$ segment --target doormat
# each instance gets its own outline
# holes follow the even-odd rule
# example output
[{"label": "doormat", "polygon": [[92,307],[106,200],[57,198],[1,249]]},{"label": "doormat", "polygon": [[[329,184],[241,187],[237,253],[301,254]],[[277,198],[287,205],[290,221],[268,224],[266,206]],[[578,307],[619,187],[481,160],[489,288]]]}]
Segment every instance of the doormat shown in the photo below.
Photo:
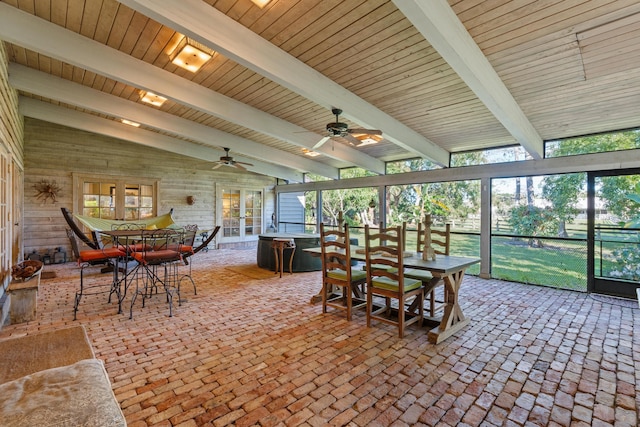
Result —
[{"label": "doormat", "polygon": [[43,280],[56,278],[57,276],[55,271],[50,272],[44,271],[41,274],[41,279]]},{"label": "doormat", "polygon": [[76,326],[69,328],[57,329],[30,335],[4,340],[0,346],[0,384],[43,370],[72,364],[80,360],[94,358],[93,350],[88,340],[84,327],[80,326]]}]

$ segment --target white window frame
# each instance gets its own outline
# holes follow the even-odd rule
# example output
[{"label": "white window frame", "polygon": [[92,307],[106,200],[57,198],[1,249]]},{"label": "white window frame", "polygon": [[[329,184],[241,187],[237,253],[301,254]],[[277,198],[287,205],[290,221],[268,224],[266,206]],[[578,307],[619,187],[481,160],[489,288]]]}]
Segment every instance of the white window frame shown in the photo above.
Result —
[{"label": "white window frame", "polygon": [[125,192],[126,184],[148,185],[153,187],[152,194],[153,200],[152,215],[157,216],[159,197],[160,180],[154,178],[134,177],[105,175],[73,174],[73,213],[82,214],[83,204],[83,188],[85,182],[112,182],[122,191],[116,191],[117,198],[115,199],[116,219],[123,219],[125,208]]}]

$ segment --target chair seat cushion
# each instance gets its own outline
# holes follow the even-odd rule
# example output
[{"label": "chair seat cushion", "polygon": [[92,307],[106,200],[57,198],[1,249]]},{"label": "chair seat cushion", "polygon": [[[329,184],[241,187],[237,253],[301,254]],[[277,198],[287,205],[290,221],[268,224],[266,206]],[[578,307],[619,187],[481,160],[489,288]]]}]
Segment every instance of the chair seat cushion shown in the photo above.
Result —
[{"label": "chair seat cushion", "polygon": [[[398,270],[397,268],[382,264],[372,264],[371,266],[372,270],[384,270],[392,273],[396,273]],[[366,264],[362,266],[363,271],[366,271],[367,265],[366,267]]]},{"label": "chair seat cushion", "polygon": [[[386,290],[398,290],[399,285],[398,281],[393,280],[387,277],[381,276],[383,277],[377,277],[372,279],[372,283],[373,287]],[[417,289],[422,286],[422,281],[406,277],[404,277],[404,290],[405,292]]]},{"label": "chair seat cushion", "polygon": [[[334,279],[342,280],[346,280],[347,272],[344,270],[335,269],[337,270],[331,270],[327,272],[327,276],[328,276]],[[362,280],[366,278],[366,272],[362,270],[352,269],[351,270],[351,280],[354,281]]]},{"label": "chair seat cushion", "polygon": [[102,249],[88,250],[80,251],[79,256],[78,262],[91,262],[103,260],[107,260],[112,258],[116,258],[124,255],[124,252],[118,248],[112,247]]},{"label": "chair seat cushion", "polygon": [[169,249],[154,251],[144,252],[135,252],[133,255],[134,259],[143,264],[157,264],[165,262],[169,262],[178,260],[182,257],[180,253]]},{"label": "chair seat cushion", "polygon": [[193,246],[185,245],[181,245],[171,244],[167,246],[167,250],[168,249],[181,252],[182,254],[186,254],[191,255],[195,252]]},{"label": "chair seat cushion", "polygon": [[405,269],[404,272],[404,276],[407,277],[420,280],[424,282],[433,279],[433,275],[429,272],[424,270],[416,269]]},{"label": "chair seat cushion", "polygon": [[152,250],[151,246],[146,244],[140,243],[134,243],[136,244],[120,245],[118,246],[121,250],[129,252],[139,252]]}]

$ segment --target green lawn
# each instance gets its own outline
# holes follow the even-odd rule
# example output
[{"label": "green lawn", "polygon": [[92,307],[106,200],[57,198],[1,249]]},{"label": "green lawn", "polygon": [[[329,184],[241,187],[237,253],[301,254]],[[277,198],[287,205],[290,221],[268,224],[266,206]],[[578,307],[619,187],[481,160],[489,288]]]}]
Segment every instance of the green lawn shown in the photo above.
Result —
[{"label": "green lawn", "polygon": [[[491,277],[498,279],[527,283],[586,292],[587,282],[587,245],[585,240],[558,240],[550,238],[542,239],[543,247],[532,247],[528,245],[527,239],[516,239],[509,237],[493,236],[492,241],[491,252],[492,256]],[[458,255],[480,257],[480,234],[463,234],[452,232],[450,253]],[[607,271],[612,264],[607,258],[612,252],[613,246],[605,246],[603,248],[603,271]],[[416,230],[408,230],[406,246],[410,250],[416,247]],[[350,228],[351,238],[357,238],[360,245],[364,245],[364,229]],[[586,233],[582,227],[570,230],[571,238],[586,239]],[[467,274],[478,275],[480,271],[480,265],[476,264],[467,270]],[[619,238],[620,241],[632,240],[637,237]]]}]

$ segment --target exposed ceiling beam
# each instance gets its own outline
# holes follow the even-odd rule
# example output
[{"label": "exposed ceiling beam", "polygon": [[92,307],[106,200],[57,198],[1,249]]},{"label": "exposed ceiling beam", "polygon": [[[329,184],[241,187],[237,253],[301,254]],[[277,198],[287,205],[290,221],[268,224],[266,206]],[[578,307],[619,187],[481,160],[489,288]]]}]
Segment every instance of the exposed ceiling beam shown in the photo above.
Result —
[{"label": "exposed ceiling beam", "polygon": [[159,2],[155,0],[120,0],[121,3],[155,20],[216,50],[225,56],[320,105],[324,105],[328,110],[333,106],[341,108],[344,116],[368,128],[382,129],[384,138],[419,156],[429,159],[443,166],[449,166],[449,153],[431,141],[310,67],[283,50],[267,41],[208,4],[200,0],[183,0],[179,2]]},{"label": "exposed ceiling beam", "polygon": [[148,107],[57,77],[18,64],[9,64],[9,81],[12,87],[22,91],[87,109],[117,118],[125,118],[156,129],[182,136],[205,145],[219,148],[224,147],[231,147],[234,152],[252,153],[252,157],[265,160],[278,159],[276,164],[304,172],[309,172],[334,179],[339,179],[339,172],[336,168],[252,141]]},{"label": "exposed ceiling beam", "polygon": [[446,0],[393,0],[394,3],[421,33],[510,133],[527,151],[535,159],[542,159],[544,150],[542,139],[496,72],[459,19]]},{"label": "exposed ceiling beam", "polygon": [[[89,114],[25,97],[19,97],[19,110],[22,115],[33,118],[119,139],[154,148],[210,162],[217,161],[221,155],[226,155],[223,151],[184,141],[154,132],[130,126]],[[302,182],[304,176],[299,172],[272,164],[234,156],[235,160],[248,162],[254,165],[246,168],[252,172],[279,178],[292,182]],[[118,160],[116,155],[112,160]]]},{"label": "exposed ceiling beam", "polygon": [[[299,146],[311,149],[322,136],[213,91],[133,57],[20,10],[5,3],[0,3],[0,39],[1,39],[138,88],[151,91],[172,99],[177,102],[245,127]],[[331,144],[331,146],[321,147],[315,150],[332,158],[341,160],[379,174],[384,174],[385,170],[384,162],[367,155],[357,150],[342,144]]]}]

